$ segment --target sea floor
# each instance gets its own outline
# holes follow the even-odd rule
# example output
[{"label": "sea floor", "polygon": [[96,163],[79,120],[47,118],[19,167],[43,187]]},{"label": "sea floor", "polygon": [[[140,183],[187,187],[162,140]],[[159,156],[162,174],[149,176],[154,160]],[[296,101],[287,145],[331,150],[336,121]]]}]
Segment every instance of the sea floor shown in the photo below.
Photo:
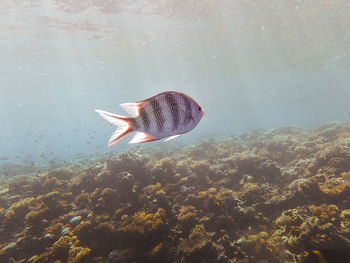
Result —
[{"label": "sea floor", "polygon": [[[43,170],[37,175],[32,174],[0,179],[0,262],[80,262],[84,263],[97,262],[117,263],[128,262],[197,262],[343,262],[350,249],[350,124],[333,123],[313,130],[302,130],[295,127],[289,127],[266,131],[255,131],[220,139],[208,138],[184,148],[179,147],[165,151],[158,150],[132,150],[117,156],[98,156],[86,163],[72,164],[60,168]],[[326,255],[325,250],[334,252]]]}]

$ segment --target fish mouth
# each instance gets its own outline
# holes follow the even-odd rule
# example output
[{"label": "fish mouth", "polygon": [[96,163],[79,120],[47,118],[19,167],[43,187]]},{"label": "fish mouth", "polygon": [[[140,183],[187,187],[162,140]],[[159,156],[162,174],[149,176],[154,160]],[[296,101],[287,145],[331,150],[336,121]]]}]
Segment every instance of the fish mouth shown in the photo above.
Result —
[{"label": "fish mouth", "polygon": [[201,111],[202,117],[204,115],[204,111],[202,107],[201,109]]}]

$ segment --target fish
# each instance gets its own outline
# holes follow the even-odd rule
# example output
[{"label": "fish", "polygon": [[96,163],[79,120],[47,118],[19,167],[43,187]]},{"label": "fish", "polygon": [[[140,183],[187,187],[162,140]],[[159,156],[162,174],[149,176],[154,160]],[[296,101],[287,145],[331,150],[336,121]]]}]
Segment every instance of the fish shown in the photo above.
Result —
[{"label": "fish", "polygon": [[97,109],[94,110],[105,119],[111,123],[118,126],[117,129],[110,138],[107,147],[113,146],[131,132],[137,132],[128,143],[143,143],[167,138],[163,141],[168,141],[180,136],[180,135],[188,132],[195,128],[204,115],[204,110],[196,101],[186,94],[174,91],[166,91],[141,101],[119,104],[132,116],[124,116]]}]

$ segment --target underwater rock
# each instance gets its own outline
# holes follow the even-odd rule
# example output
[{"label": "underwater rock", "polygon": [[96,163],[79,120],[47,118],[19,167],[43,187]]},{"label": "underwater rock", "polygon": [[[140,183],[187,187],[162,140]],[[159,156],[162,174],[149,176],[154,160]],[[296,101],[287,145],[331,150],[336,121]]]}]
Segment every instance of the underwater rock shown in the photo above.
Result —
[{"label": "underwater rock", "polygon": [[192,221],[197,221],[198,219],[197,215],[197,211],[196,211],[195,207],[191,206],[181,206],[181,209],[180,207],[178,215],[177,217],[180,222],[181,220],[181,223]]},{"label": "underwater rock", "polygon": [[300,225],[303,221],[302,217],[301,216],[300,217],[301,213],[299,209],[291,209],[289,210],[283,211],[282,215],[275,220],[276,224],[280,226],[290,227],[291,226]]},{"label": "underwater rock", "polygon": [[89,258],[89,255],[91,251],[91,249],[86,247],[74,247],[69,250],[68,262],[77,263],[82,263],[86,262]]},{"label": "underwater rock", "polygon": [[0,262],[110,262],[143,262],[147,263],[188,262],[298,262],[312,254],[314,249],[350,247],[350,124],[331,124],[314,130],[304,131],[291,127],[268,131],[259,130],[214,140],[209,138],[188,146],[166,149],[136,149],[118,155],[110,154],[68,162],[72,166],[44,171],[37,176],[24,175],[13,179],[8,178],[0,191]]},{"label": "underwater rock", "polygon": [[277,168],[274,164],[267,162],[269,161],[264,158],[260,158],[255,156],[251,156],[247,155],[249,156],[244,156],[236,159],[235,162],[237,173],[242,175],[247,174],[253,176],[256,180],[260,182],[271,181],[277,180],[281,173],[279,168]]},{"label": "underwater rock", "polygon": [[78,195],[77,195],[74,200],[75,205],[80,209],[84,209],[90,206],[91,202],[90,196],[89,193],[82,193]]},{"label": "underwater rock", "polygon": [[26,263],[34,263],[39,262],[39,258],[40,259],[38,255],[36,255],[32,256],[32,257],[28,259]]},{"label": "underwater rock", "polygon": [[199,224],[194,227],[191,233],[188,238],[181,240],[181,241],[178,247],[178,252],[179,256],[184,257],[184,262],[215,262],[217,258],[217,252],[213,245],[211,241],[210,235],[206,232],[203,225]]},{"label": "underwater rock", "polygon": [[16,249],[16,243],[14,242],[10,242],[12,243],[9,243],[5,246],[0,249],[0,255],[4,255],[8,256],[14,253]]},{"label": "underwater rock", "polygon": [[188,233],[192,227],[196,225],[199,219],[197,216],[197,211],[195,207],[193,206],[181,206],[177,215],[177,218],[179,222],[182,226],[184,233]]},{"label": "underwater rock", "polygon": [[39,210],[33,210],[26,214],[25,217],[25,224],[28,225],[38,225],[44,219],[50,216],[50,209],[46,207],[43,208]]},{"label": "underwater rock", "polygon": [[318,183],[314,180],[307,180],[309,181],[304,181],[299,183],[298,186],[297,193],[296,191],[297,197],[298,199],[305,200],[312,200],[323,201],[325,200],[325,196],[323,192],[321,191]]},{"label": "underwater rock", "polygon": [[296,179],[290,183],[287,187],[291,190],[295,191],[298,190],[300,184],[302,184],[308,182],[309,180],[305,178],[298,178],[300,179]]},{"label": "underwater rock", "polygon": [[171,262],[172,258],[169,256],[170,252],[169,249],[169,245],[167,241],[165,241],[155,245],[152,249],[149,254],[149,260],[152,262]]},{"label": "underwater rock", "polygon": [[123,252],[116,249],[114,249],[109,253],[108,258],[106,262],[107,263],[126,263],[126,256]]},{"label": "underwater rock", "polygon": [[58,259],[65,260],[68,258],[69,254],[70,246],[71,248],[70,241],[70,237],[66,235],[62,235],[53,245],[52,248],[52,252],[51,252],[53,257]]},{"label": "underwater rock", "polygon": [[260,200],[261,202],[262,191],[261,187],[257,184],[259,183],[248,183],[250,182],[243,184],[243,189],[241,193],[240,199],[244,200],[249,204],[255,203],[256,202]]},{"label": "underwater rock", "polygon": [[30,211],[30,205],[32,204],[33,198],[26,198],[24,199],[14,203],[6,210],[5,215],[4,224],[10,225],[15,224],[19,224],[24,221],[22,220],[24,219],[26,214]]},{"label": "underwater rock", "polygon": [[345,219],[350,219],[350,209],[345,209],[341,212],[341,216]]},{"label": "underwater rock", "polygon": [[157,212],[153,214],[154,213],[149,213],[143,212],[145,211],[135,213],[132,217],[126,219],[127,223],[123,225],[123,226],[119,228],[119,231],[126,232],[145,234],[149,233],[153,231],[159,230],[161,226],[165,225],[165,218],[166,214],[164,210],[165,209],[159,208]]},{"label": "underwater rock", "polygon": [[82,221],[74,227],[73,232],[79,239],[80,241],[85,242],[85,243],[94,238],[96,233],[97,223],[94,223],[89,220],[85,220],[87,221]]},{"label": "underwater rock", "polygon": [[194,192],[192,191],[196,188],[194,187],[188,187],[184,185],[183,184],[180,188],[180,192],[183,193],[189,193]]},{"label": "underwater rock", "polygon": [[0,195],[6,194],[6,193],[10,190],[8,185],[1,185],[0,188]]}]

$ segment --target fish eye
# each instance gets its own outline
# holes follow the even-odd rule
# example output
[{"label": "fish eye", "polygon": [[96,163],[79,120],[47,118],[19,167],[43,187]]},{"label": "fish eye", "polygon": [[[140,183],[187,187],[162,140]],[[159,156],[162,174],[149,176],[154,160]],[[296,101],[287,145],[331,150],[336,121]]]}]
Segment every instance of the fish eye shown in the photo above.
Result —
[{"label": "fish eye", "polygon": [[201,107],[199,105],[198,110],[201,111]]}]

